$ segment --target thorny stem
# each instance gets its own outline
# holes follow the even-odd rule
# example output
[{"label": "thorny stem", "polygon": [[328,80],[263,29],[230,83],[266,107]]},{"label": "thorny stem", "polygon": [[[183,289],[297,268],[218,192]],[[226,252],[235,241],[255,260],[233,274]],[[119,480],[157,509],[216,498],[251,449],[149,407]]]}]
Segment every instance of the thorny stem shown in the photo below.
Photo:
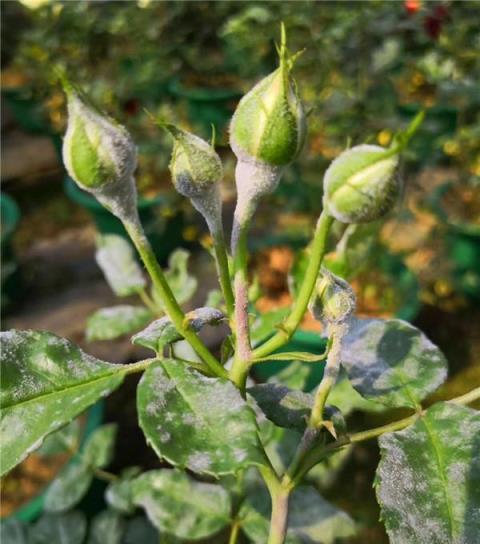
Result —
[{"label": "thorny stem", "polygon": [[229,376],[223,367],[203,343],[194,331],[190,329],[184,315],[167,282],[150,245],[139,223],[134,223],[125,221],[124,225],[137,250],[141,257],[150,276],[157,293],[161,299],[167,314],[177,330],[190,344],[195,351],[205,362],[217,376],[224,377]]},{"label": "thorny stem", "polygon": [[324,210],[319,217],[311,247],[308,266],[296,301],[289,316],[279,329],[280,329],[273,337],[253,351],[253,358],[258,358],[263,357],[275,351],[289,341],[291,337],[298,327],[304,315],[315,285],[326,248],[327,237],[331,226],[333,222],[333,218]]}]

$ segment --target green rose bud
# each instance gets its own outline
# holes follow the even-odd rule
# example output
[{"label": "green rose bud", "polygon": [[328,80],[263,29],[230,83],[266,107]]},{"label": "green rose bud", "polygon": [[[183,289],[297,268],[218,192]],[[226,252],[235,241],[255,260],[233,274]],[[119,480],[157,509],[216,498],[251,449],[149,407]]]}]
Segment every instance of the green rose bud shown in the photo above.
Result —
[{"label": "green rose bud", "polygon": [[305,136],[305,117],[302,103],[298,95],[296,84],[290,74],[295,58],[289,58],[286,46],[286,39],[285,30],[282,24],[282,38],[279,52],[280,58],[280,67],[262,80],[248,93],[241,100],[233,116],[230,128],[230,141],[232,149],[240,160],[252,160],[272,166],[280,167],[288,165],[297,157],[303,145]]},{"label": "green rose bud", "polygon": [[336,276],[326,269],[322,268],[321,275],[317,281],[315,293],[309,308],[314,317],[328,327],[339,325],[343,324],[348,321],[354,312],[356,307],[356,297],[350,285],[340,277]]},{"label": "green rose bud", "polygon": [[81,94],[68,83],[63,82],[68,101],[68,124],[63,143],[63,160],[68,173],[81,188],[91,193],[106,207],[122,219],[133,219],[136,214],[136,190],[133,176],[136,166],[136,148],[126,129],[88,104]]},{"label": "green rose bud", "polygon": [[372,145],[359,145],[343,152],[340,156],[335,159],[326,171],[324,178],[324,205],[327,211],[337,220],[344,223],[362,223],[377,220],[392,208],[399,191],[399,180],[397,174],[399,160],[398,149],[385,149],[381,147]]}]

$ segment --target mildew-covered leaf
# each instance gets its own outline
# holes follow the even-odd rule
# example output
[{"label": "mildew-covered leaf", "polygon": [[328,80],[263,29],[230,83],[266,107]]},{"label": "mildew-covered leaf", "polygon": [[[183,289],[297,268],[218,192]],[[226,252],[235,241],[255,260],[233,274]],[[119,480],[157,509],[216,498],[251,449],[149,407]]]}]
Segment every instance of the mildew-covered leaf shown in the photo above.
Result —
[{"label": "mildew-covered leaf", "polygon": [[215,534],[230,522],[230,513],[231,507],[229,495],[220,485],[199,482],[190,477],[184,472],[174,470],[164,469],[144,473],[134,480],[132,484],[134,504],[144,508],[150,520],[159,530],[181,538],[186,538],[190,540],[203,538]]},{"label": "mildew-covered leaf", "polygon": [[125,531],[126,521],[117,513],[111,510],[105,510],[96,515],[91,522],[87,544],[120,544]]},{"label": "mildew-covered leaf", "polygon": [[116,295],[121,297],[132,295],[145,287],[146,282],[141,269],[135,257],[133,249],[127,240],[121,236],[113,234],[107,234],[97,236],[97,250],[95,256],[97,262],[103,272],[108,283]]},{"label": "mildew-covered leaf", "polygon": [[100,398],[107,395],[123,382],[125,366],[105,363],[87,354],[68,341],[48,332],[20,331],[0,332],[1,358],[1,401],[0,439],[2,446],[2,454],[0,460],[2,474],[12,468],[40,446],[45,436],[57,430],[73,419]]},{"label": "mildew-covered leaf", "polygon": [[60,472],[48,488],[45,495],[44,509],[48,512],[64,512],[75,506],[84,497],[88,490],[93,479],[93,470],[82,462],[73,461],[66,465]]},{"label": "mildew-covered leaf", "polygon": [[378,500],[381,506],[383,519],[392,544],[445,544],[470,544],[478,541],[480,533],[480,412],[448,402],[435,404],[411,426],[401,431],[385,434],[379,440],[381,451],[381,461],[377,470],[375,486]]},{"label": "mildew-covered leaf", "polygon": [[408,323],[398,319],[387,320],[377,319],[356,320],[351,323],[349,331],[342,340],[341,361],[354,388],[367,399],[379,402],[390,407],[417,407],[421,400],[443,383],[447,374],[447,362],[441,351],[420,331]]},{"label": "mildew-covered leaf", "polygon": [[80,440],[81,432],[79,420],[75,419],[64,427],[46,437],[42,445],[36,452],[38,455],[45,456],[50,456],[74,450],[76,450]]},{"label": "mildew-covered leaf", "polygon": [[259,442],[258,431],[254,413],[241,396],[238,390],[228,379],[206,377],[184,364],[174,360],[167,360],[160,363],[153,363],[142,377],[137,390],[137,403],[140,425],[144,432],[148,441],[160,457],[181,468],[188,468],[195,472],[216,475],[230,474],[251,465],[266,463]]},{"label": "mildew-covered leaf", "polygon": [[159,535],[157,530],[150,522],[147,517],[143,515],[140,515],[128,520],[122,544],[159,544]]},{"label": "mildew-covered leaf", "polygon": [[[177,249],[169,257],[168,268],[164,272],[167,281],[178,303],[182,304],[188,301],[194,294],[197,288],[198,283],[195,277],[189,275],[187,266],[190,254],[186,249]],[[159,307],[163,307],[163,302],[156,292],[152,287],[152,295],[156,303]]]},{"label": "mildew-covered leaf", "polygon": [[132,496],[132,481],[142,470],[138,467],[129,467],[123,471],[119,478],[108,485],[105,494],[105,501],[114,509],[125,514],[132,514],[135,509]]},{"label": "mildew-covered leaf", "polygon": [[7,544],[28,544],[27,535],[27,526],[25,522],[16,519],[12,517],[0,519],[0,542]]},{"label": "mildew-covered leaf", "polygon": [[152,311],[142,306],[122,305],[119,305],[107,308],[103,308],[95,312],[88,318],[86,328],[87,341],[104,340],[110,340],[137,331],[146,325],[153,317]]},{"label": "mildew-covered leaf", "polygon": [[[159,353],[165,345],[182,340],[182,335],[178,332],[168,316],[166,316],[151,323],[143,330],[132,337],[132,343],[146,347]],[[192,330],[196,332],[200,331],[205,325],[217,325],[225,320],[225,316],[219,309],[208,307],[202,307],[189,312],[185,315],[185,319],[189,324]]]},{"label": "mildew-covered leaf", "polygon": [[[286,544],[294,544],[306,542],[326,544],[332,544],[339,539],[355,535],[355,524],[348,514],[340,510],[320,496],[314,488],[309,486],[301,486],[294,491],[289,500],[289,519]],[[268,540],[268,536],[270,512],[270,501],[267,494],[263,488],[258,488],[248,496],[241,508],[239,515],[242,530],[254,543],[263,544]]]},{"label": "mildew-covered leaf", "polygon": [[43,516],[30,528],[29,535],[29,544],[82,544],[86,535],[87,523],[83,514],[77,511],[73,511],[62,514],[48,514]]},{"label": "mildew-covered leaf", "polygon": [[86,443],[82,454],[82,458],[85,463],[91,467],[96,468],[103,468],[109,464],[113,458],[116,435],[119,427],[115,424],[106,424],[96,429],[91,435]]}]

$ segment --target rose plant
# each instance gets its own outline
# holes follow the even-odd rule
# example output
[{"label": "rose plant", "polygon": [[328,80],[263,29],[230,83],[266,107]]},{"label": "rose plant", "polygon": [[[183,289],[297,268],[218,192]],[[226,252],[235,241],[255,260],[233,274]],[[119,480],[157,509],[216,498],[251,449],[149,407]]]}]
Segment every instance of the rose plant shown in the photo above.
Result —
[{"label": "rose plant", "polygon": [[[63,145],[64,162],[71,177],[122,221],[152,281],[154,295],[165,315],[149,323],[132,341],[153,350],[151,358],[127,365],[108,364],[87,354],[68,341],[48,332],[10,330],[2,334],[2,442],[1,473],[7,472],[41,445],[46,436],[64,427],[89,406],[118,388],[128,374],[143,373],[137,388],[138,421],[151,448],[172,467],[141,473],[134,469],[113,480],[106,497],[111,506],[129,512],[141,506],[160,533],[187,540],[207,539],[229,526],[229,543],[235,543],[241,533],[252,542],[275,544],[286,542],[331,542],[353,534],[356,526],[350,517],[325,500],[309,482],[325,478],[352,443],[378,438],[382,455],[374,485],[391,543],[474,543],[480,532],[480,416],[466,405],[480,399],[480,387],[456,398],[425,408],[421,402],[447,379],[447,362],[439,349],[411,324],[397,319],[356,319],[355,297],[348,283],[321,266],[333,220],[355,225],[379,219],[393,206],[399,187],[398,170],[401,152],[423,119],[417,115],[407,130],[396,135],[388,149],[363,143],[341,152],[324,174],[324,203],[309,249],[309,258],[289,314],[260,335],[255,332],[249,310],[247,233],[261,197],[275,190],[286,167],[296,159],[304,143],[307,119],[292,71],[296,57],[288,51],[283,27],[277,68],[241,99],[230,125],[230,144],[238,160],[236,170],[237,198],[230,255],[225,242],[219,189],[223,165],[211,144],[161,119],[157,123],[171,135],[174,144],[170,167],[174,186],[203,215],[210,231],[223,301],[220,308],[207,306],[185,313],[153,253],[137,216],[135,180],[136,148],[125,128],[98,111],[70,82],[64,84],[68,99],[69,122]],[[115,265],[116,254],[105,246],[99,260],[118,294],[144,290],[144,279],[128,250]],[[323,355],[281,351],[297,329],[308,308],[322,324],[328,347]],[[57,484],[57,493],[74,488],[82,471],[91,475],[107,464],[114,429],[107,426],[85,451],[67,485]],[[344,418],[354,406],[370,409],[403,408],[411,413],[382,426],[352,433]],[[298,361],[267,384],[254,384],[248,377],[253,365],[275,364],[279,361]],[[207,348],[199,334],[203,327],[222,323],[230,327],[219,357]],[[325,366],[322,380],[311,394],[301,391],[305,370],[298,362]],[[173,346],[184,339],[197,355],[190,360],[176,357]],[[289,447],[279,451],[280,438],[288,437]],[[93,337],[99,323],[88,324]],[[62,503],[51,490],[54,504]]]}]

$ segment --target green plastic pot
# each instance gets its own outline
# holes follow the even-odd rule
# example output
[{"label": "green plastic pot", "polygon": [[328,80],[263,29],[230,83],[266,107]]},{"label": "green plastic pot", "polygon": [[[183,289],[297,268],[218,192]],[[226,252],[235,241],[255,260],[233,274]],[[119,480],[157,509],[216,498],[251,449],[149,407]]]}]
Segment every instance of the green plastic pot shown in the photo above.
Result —
[{"label": "green plastic pot", "polygon": [[[43,492],[32,499],[13,514],[12,517],[25,522],[30,522],[35,520],[42,513],[45,500],[45,492]],[[104,404],[102,400],[89,409],[87,413],[87,419],[80,447],[80,451],[82,450],[87,439],[101,424],[103,420]],[[69,463],[74,462],[71,459]]]},{"label": "green plastic pot", "polygon": [[2,95],[4,98],[17,123],[27,132],[37,134],[50,134],[51,130],[45,116],[43,105],[36,100],[33,96],[33,90],[26,86],[4,89],[2,89]]},{"label": "green plastic pot", "polygon": [[[171,217],[163,217],[158,213],[158,209],[163,206],[172,208],[172,195],[163,194],[151,199],[139,198],[138,207],[140,218],[147,237],[151,244],[157,257],[161,262],[165,262],[172,251],[177,248],[184,245],[182,234],[184,226],[184,219],[183,214],[179,212]],[[106,234],[117,234],[130,241],[121,221],[101,205],[93,196],[79,188],[72,179],[66,177],[64,183],[64,189],[68,197],[77,204],[85,208],[92,217],[99,233]]]},{"label": "green plastic pot", "polygon": [[20,211],[15,201],[5,193],[0,193],[1,232],[1,257],[2,261],[1,280],[1,303],[2,309],[6,309],[21,291],[21,280],[18,270],[18,264],[12,246],[11,242],[21,216]]},{"label": "green plastic pot", "polygon": [[169,84],[169,90],[172,96],[186,101],[190,120],[195,123],[199,123],[203,128],[206,134],[210,132],[212,123],[215,127],[217,133],[221,134],[227,125],[235,109],[238,100],[242,97],[242,93],[236,89],[195,87],[191,88],[186,87],[178,80],[172,80]]}]

